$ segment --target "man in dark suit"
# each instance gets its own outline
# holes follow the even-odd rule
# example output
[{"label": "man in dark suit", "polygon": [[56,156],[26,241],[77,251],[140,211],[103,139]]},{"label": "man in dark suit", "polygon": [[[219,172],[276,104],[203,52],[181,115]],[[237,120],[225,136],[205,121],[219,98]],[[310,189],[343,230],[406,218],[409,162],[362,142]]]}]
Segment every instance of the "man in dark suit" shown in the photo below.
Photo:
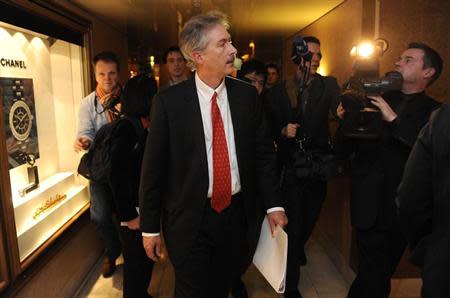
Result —
[{"label": "man in dark suit", "polygon": [[450,151],[449,147],[450,141],[450,104],[446,104],[432,114],[430,121],[422,130],[413,148],[405,167],[403,178],[399,188],[397,200],[399,207],[399,216],[402,229],[413,251],[411,261],[423,268],[422,275],[423,280],[422,293],[423,298],[441,298],[448,297],[450,292],[450,226],[449,222],[450,214]]},{"label": "man in dark suit", "polygon": [[155,97],[150,129],[145,152],[141,180],[141,228],[144,238],[144,246],[149,257],[157,262],[160,251],[160,225],[163,231],[169,255],[175,270],[175,297],[227,297],[233,279],[238,278],[243,266],[256,247],[262,220],[267,211],[272,232],[277,225],[283,227],[287,222],[280,200],[275,172],[275,158],[272,141],[265,127],[264,114],[254,87],[226,76],[232,72],[236,50],[232,45],[225,16],[217,12],[194,17],[186,23],[180,35],[180,46],[188,64],[196,69],[195,76],[160,93]]},{"label": "man in dark suit", "polygon": [[[372,103],[380,109],[383,122],[380,133],[380,137],[375,139],[360,139],[344,138],[338,130],[336,147],[353,154],[351,161],[351,222],[356,231],[359,265],[357,275],[350,288],[348,297],[373,297],[379,298],[388,297],[390,292],[390,280],[405,249],[406,241],[401,232],[398,221],[397,210],[395,203],[396,191],[401,179],[405,164],[414,143],[420,130],[426,123],[432,111],[440,105],[425,93],[425,89],[438,78],[442,70],[442,60],[437,52],[426,45],[421,43],[411,43],[408,48],[401,55],[394,68],[403,75],[403,82],[401,91],[388,92],[380,96],[371,97]],[[340,104],[336,114],[342,118],[346,112]]]},{"label": "man in dark suit", "polygon": [[[312,56],[311,61],[305,62],[310,74],[306,76],[310,78],[306,83],[306,88],[303,92],[299,91],[304,80],[302,66],[299,66],[295,78],[279,84],[268,90],[265,99],[267,116],[271,125],[273,137],[276,141],[280,166],[283,170],[283,180],[282,187],[287,216],[289,217],[289,223],[286,228],[288,235],[288,259],[285,297],[294,298],[301,297],[298,288],[300,273],[300,265],[306,265],[306,259],[304,247],[312,232],[319,215],[321,207],[326,195],[326,180],[322,177],[315,177],[309,173],[300,176],[296,174],[295,158],[300,150],[298,140],[303,139],[306,151],[326,154],[329,147],[329,116],[331,111],[335,111],[338,103],[339,87],[335,78],[321,75],[317,73],[321,58],[320,42],[317,38],[310,36],[304,39]],[[300,159],[306,156],[300,153]],[[309,170],[305,164],[305,171]]]}]

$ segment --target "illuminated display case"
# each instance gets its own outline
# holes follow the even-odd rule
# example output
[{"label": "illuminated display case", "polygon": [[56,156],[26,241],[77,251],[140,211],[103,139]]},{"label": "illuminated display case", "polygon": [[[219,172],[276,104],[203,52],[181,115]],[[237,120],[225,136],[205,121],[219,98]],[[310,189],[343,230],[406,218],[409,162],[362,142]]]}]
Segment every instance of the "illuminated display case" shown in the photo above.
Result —
[{"label": "illuminated display case", "polygon": [[[0,110],[2,188],[2,199],[7,201],[10,212],[6,214],[14,223],[7,222],[5,230],[14,230],[17,240],[9,244],[10,256],[18,260],[7,260],[11,264],[18,263],[20,268],[58,235],[73,220],[88,208],[89,199],[87,181],[75,172],[81,155],[75,153],[73,148],[78,122],[78,109],[85,92],[84,48],[80,45],[24,29],[4,22],[0,22]],[[4,245],[0,245],[0,263],[5,264],[4,260]],[[0,265],[0,284],[3,269]]]}]

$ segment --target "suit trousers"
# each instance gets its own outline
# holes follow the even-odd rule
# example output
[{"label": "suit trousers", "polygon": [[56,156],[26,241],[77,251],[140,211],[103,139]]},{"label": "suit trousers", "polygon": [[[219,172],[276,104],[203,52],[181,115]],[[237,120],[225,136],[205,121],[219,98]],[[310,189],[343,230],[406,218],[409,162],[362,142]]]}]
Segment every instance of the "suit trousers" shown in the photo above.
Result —
[{"label": "suit trousers", "polygon": [[206,200],[201,226],[196,240],[190,251],[189,256],[181,265],[174,266],[175,274],[175,298],[224,298],[228,297],[233,280],[239,277],[242,270],[242,265],[245,260],[249,250],[247,238],[247,224],[245,218],[244,205],[240,195],[233,195],[231,205],[220,213],[218,213],[211,208],[210,199]]},{"label": "suit trousers", "polygon": [[141,232],[140,230],[131,230],[126,227],[121,227],[120,231],[123,244],[124,270],[123,268],[123,298],[145,298],[149,297],[148,290],[150,284],[154,262],[147,257],[143,244]]},{"label": "suit trousers", "polygon": [[390,291],[390,284],[391,278],[394,273],[404,251],[407,243],[402,233],[397,231],[379,230],[375,228],[367,230],[356,229],[356,235],[359,263],[357,275],[351,286],[347,298],[388,298]]},{"label": "suit trousers", "polygon": [[306,258],[304,248],[307,241],[311,235],[320,212],[322,204],[326,196],[326,181],[310,178],[306,178],[298,179],[292,171],[286,171],[286,175],[283,184],[283,192],[287,216],[289,220],[286,230],[288,237],[288,250],[286,284],[286,292],[295,291],[298,285],[300,276],[300,266],[306,264]]}]

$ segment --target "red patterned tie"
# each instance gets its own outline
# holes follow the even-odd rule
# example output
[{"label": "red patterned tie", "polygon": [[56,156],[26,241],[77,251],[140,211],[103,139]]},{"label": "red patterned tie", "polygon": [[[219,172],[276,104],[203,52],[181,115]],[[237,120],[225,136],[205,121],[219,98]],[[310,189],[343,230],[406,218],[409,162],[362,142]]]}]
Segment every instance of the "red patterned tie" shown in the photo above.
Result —
[{"label": "red patterned tie", "polygon": [[231,175],[229,158],[226,137],[223,123],[220,111],[217,102],[217,92],[213,93],[211,107],[212,126],[213,142],[212,146],[213,156],[213,187],[211,205],[214,210],[219,213],[229,206],[231,201]]}]

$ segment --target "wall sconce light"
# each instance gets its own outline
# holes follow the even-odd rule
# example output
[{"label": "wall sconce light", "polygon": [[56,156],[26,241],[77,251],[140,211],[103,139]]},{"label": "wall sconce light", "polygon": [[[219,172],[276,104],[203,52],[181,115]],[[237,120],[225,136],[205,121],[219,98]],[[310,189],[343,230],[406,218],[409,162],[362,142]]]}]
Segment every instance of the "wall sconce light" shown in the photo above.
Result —
[{"label": "wall sconce light", "polygon": [[150,65],[151,69],[153,69],[155,64],[154,57],[155,56],[151,55],[149,61],[150,59]]},{"label": "wall sconce light", "polygon": [[380,57],[382,56],[384,52],[386,52],[389,46],[387,41],[383,39],[378,39],[374,41],[363,41],[357,45],[352,47],[351,52],[350,50],[350,55],[359,59],[368,59],[376,57]]},{"label": "wall sconce light", "polygon": [[255,45],[254,41],[250,41],[249,46],[251,50],[251,57],[253,58],[255,55]]}]

